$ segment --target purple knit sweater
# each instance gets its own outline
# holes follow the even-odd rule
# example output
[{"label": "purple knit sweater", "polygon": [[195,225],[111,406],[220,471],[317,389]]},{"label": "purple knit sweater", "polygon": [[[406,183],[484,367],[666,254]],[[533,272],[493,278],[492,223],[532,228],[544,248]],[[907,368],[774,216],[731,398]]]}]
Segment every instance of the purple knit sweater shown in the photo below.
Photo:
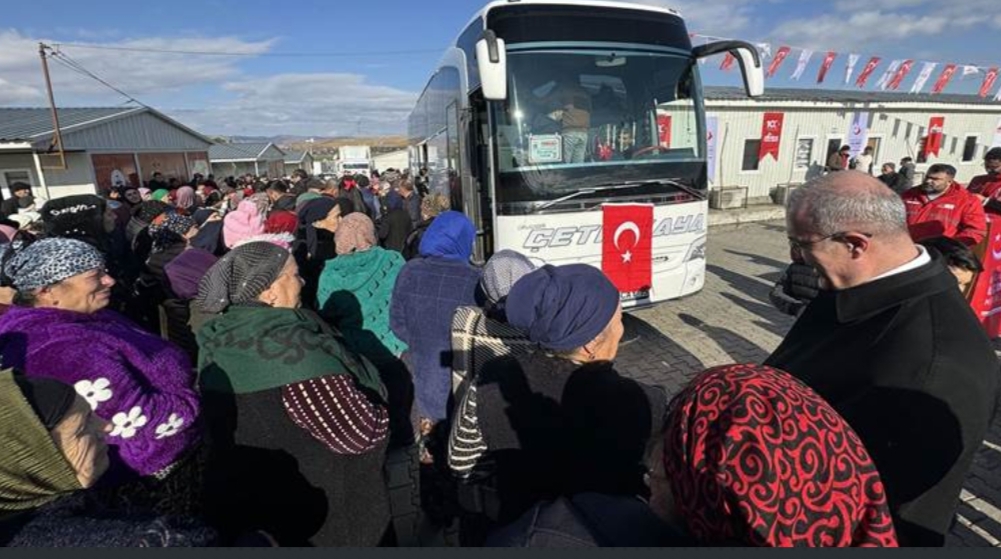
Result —
[{"label": "purple knit sweater", "polygon": [[111,422],[113,430],[107,440],[119,452],[111,454],[120,458],[124,466],[140,475],[152,475],[171,465],[199,440],[199,399],[194,389],[195,377],[189,360],[183,351],[166,341],[144,332],[116,312],[105,310],[91,315],[56,309],[32,309],[13,307],[0,318],[0,353],[3,367],[15,367],[30,376],[53,378],[72,385],[101,417]]}]

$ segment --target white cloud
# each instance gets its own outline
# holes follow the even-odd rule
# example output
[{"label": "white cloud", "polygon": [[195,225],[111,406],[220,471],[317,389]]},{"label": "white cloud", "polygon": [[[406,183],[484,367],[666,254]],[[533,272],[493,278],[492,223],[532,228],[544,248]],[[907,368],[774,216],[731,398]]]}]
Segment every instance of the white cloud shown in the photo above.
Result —
[{"label": "white cloud", "polygon": [[[125,91],[141,99],[146,95],[177,91],[189,86],[219,83],[239,76],[238,57],[183,56],[177,54],[81,48],[67,45],[61,48],[64,53],[92,72]],[[0,31],[0,75],[15,87],[13,94],[0,87],[0,104],[40,104],[45,102],[44,81],[41,73],[38,52],[38,42],[59,43],[51,39],[25,36],[14,30]],[[160,39],[154,38],[93,44],[100,47],[180,50],[204,50],[258,54],[270,51],[276,40],[250,42],[231,37],[215,38]],[[121,103],[123,98],[92,79],[75,72],[50,58],[50,71],[59,104],[102,103]]]},{"label": "white cloud", "polygon": [[235,135],[260,134],[333,135],[350,135],[358,132],[359,124],[363,134],[399,133],[405,130],[407,118],[415,103],[417,94],[385,86],[368,83],[363,75],[339,73],[317,73],[313,74],[282,74],[260,79],[243,79],[226,83],[221,87],[237,97],[231,102],[216,104],[203,109],[167,111],[190,126],[210,134]]},{"label": "white cloud", "polygon": [[822,49],[827,48],[837,50],[850,48],[855,51],[870,48],[874,46],[899,45],[901,41],[922,37],[930,38],[944,33],[973,27],[984,20],[973,17],[948,17],[938,14],[891,13],[878,11],[857,11],[852,13],[830,14],[804,19],[791,20],[781,23],[772,31],[771,36],[778,40],[802,47]]}]

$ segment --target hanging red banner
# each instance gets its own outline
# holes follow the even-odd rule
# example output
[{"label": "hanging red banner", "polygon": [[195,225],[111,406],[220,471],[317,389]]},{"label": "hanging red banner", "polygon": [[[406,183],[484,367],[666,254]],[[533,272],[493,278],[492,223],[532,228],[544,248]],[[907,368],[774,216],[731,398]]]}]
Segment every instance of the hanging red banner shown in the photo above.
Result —
[{"label": "hanging red banner", "polygon": [[787,46],[782,46],[777,51],[768,69],[767,76],[768,78],[772,78],[791,51],[791,48]]},{"label": "hanging red banner", "polygon": [[784,113],[765,113],[763,119],[762,131],[759,155],[759,161],[770,155],[777,161],[778,159],[782,133],[784,118]]},{"label": "hanging red banner", "polygon": [[903,81],[909,73],[914,63],[914,60],[905,60],[901,65],[890,81],[888,83],[888,88],[891,90],[898,90]]},{"label": "hanging red banner", "polygon": [[993,66],[987,73],[978,95],[983,98],[989,95],[990,91],[993,87],[998,77],[999,68]]},{"label": "hanging red banner", "polygon": [[827,53],[819,71],[817,81],[818,84],[823,83],[824,80],[827,74],[834,62],[837,56],[836,52],[831,51]]},{"label": "hanging red banner", "polygon": [[932,90],[932,94],[940,94],[945,88],[957,70],[957,64],[947,64],[935,84]]},{"label": "hanging red banner", "polygon": [[924,148],[925,156],[932,155],[938,156],[943,143],[944,120],[944,116],[935,116],[930,119],[929,125],[929,129]]},{"label": "hanging red banner", "polygon": [[860,88],[864,88],[868,79],[873,73],[882,59],[878,57],[872,57],[868,62],[856,80],[856,86]]},{"label": "hanging red banner", "polygon": [[734,64],[736,61],[736,59],[731,52],[727,52],[720,66],[720,70],[724,71],[728,71],[732,70]]}]

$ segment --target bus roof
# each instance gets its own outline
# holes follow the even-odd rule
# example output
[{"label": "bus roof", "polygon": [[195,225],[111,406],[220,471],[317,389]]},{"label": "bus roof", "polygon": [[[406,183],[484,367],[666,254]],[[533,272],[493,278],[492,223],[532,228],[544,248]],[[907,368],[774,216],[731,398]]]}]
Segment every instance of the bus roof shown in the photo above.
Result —
[{"label": "bus roof", "polygon": [[472,23],[479,20],[485,21],[490,11],[500,7],[531,5],[557,5],[601,7],[638,10],[668,14],[683,17],[676,9],[644,4],[603,0],[495,0],[488,3],[475,14],[459,32],[452,44],[457,45],[459,37]]}]

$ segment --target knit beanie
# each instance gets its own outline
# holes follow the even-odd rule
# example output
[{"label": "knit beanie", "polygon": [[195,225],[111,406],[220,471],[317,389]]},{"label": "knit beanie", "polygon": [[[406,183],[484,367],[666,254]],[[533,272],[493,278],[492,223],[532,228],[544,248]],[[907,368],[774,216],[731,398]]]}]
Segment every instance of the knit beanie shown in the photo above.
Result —
[{"label": "knit beanie", "polygon": [[200,282],[196,304],[205,312],[214,314],[222,312],[231,306],[252,303],[277,280],[290,256],[289,251],[274,244],[262,241],[245,244],[233,249],[212,266]]},{"label": "knit beanie", "polygon": [[96,238],[104,235],[103,222],[107,201],[100,197],[95,195],[74,195],[47,201],[41,212],[47,235],[71,238]]},{"label": "knit beanie", "polygon": [[481,282],[484,291],[490,302],[497,303],[507,297],[515,283],[522,277],[536,270],[536,265],[525,256],[513,250],[505,249],[494,254],[488,261],[484,267]]},{"label": "knit beanie", "polygon": [[374,222],[369,217],[361,213],[353,213],[341,219],[335,234],[336,254],[341,255],[365,251],[377,244]]},{"label": "knit beanie", "polygon": [[224,217],[223,240],[226,247],[231,248],[244,239],[264,233],[264,224],[262,215],[257,205],[249,200],[243,200],[235,211],[228,214]]},{"label": "knit beanie", "polygon": [[152,252],[156,253],[160,252],[173,245],[184,241],[184,237],[195,225],[195,220],[191,217],[172,212],[170,212],[157,218],[149,228],[149,234],[152,240]]}]

